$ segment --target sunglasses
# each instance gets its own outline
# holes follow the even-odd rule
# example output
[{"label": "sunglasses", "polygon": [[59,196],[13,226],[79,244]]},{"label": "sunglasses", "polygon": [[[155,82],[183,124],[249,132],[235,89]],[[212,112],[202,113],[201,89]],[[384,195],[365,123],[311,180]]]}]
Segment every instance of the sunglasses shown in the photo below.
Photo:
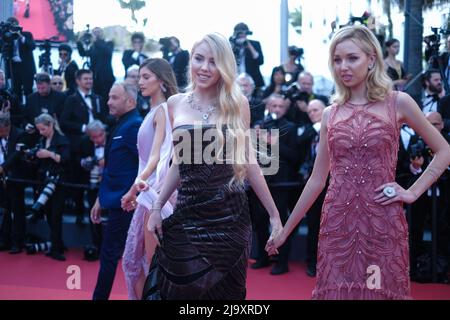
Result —
[{"label": "sunglasses", "polygon": [[63,85],[63,82],[52,82],[52,85]]}]

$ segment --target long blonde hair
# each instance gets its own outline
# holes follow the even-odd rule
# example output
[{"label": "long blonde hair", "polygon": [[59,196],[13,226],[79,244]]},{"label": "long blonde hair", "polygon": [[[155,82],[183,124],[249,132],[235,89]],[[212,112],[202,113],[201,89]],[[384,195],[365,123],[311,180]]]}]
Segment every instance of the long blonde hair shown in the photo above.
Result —
[{"label": "long blonde hair", "polygon": [[[220,150],[219,154],[223,153],[223,148],[225,140],[222,130],[225,124],[227,131],[227,140],[231,139],[233,148],[232,152],[233,160],[234,177],[231,182],[236,181],[240,183],[244,181],[246,174],[246,165],[248,162],[248,149],[250,145],[246,139],[246,132],[247,128],[243,118],[242,108],[246,105],[246,99],[236,82],[237,71],[236,62],[230,43],[224,36],[218,33],[211,33],[206,35],[199,41],[194,44],[191,53],[192,58],[197,46],[204,42],[209,46],[213,54],[215,64],[220,74],[220,78],[217,84],[218,96],[218,106],[217,104],[218,115],[216,123],[216,127],[218,134]],[[196,86],[195,82],[191,82],[189,89],[193,91]],[[190,70],[190,78],[193,79],[192,68]]]},{"label": "long blonde hair", "polygon": [[335,93],[332,97],[331,101],[341,104],[349,100],[351,95],[351,90],[343,84],[339,76],[334,69],[334,53],[337,45],[346,40],[350,40],[356,44],[361,50],[369,56],[373,55],[375,59],[373,67],[368,72],[366,79],[367,93],[367,97],[370,102],[381,101],[385,99],[392,90],[392,82],[385,71],[382,51],[378,40],[372,32],[366,27],[362,25],[344,27],[335,34],[331,42],[329,52],[329,68],[336,84]]}]

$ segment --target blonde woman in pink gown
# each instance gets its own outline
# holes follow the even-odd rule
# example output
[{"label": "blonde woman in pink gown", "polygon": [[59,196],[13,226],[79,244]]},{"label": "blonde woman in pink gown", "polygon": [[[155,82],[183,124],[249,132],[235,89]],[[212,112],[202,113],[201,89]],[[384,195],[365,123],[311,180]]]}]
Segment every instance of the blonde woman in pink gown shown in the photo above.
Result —
[{"label": "blonde woman in pink gown", "polygon": [[[328,107],[323,113],[318,153],[312,174],[296,206],[279,236],[268,242],[266,248],[270,254],[282,244],[320,194],[330,172],[330,182],[322,210],[319,238],[317,274],[317,282],[313,294],[313,299],[410,299],[408,229],[402,203],[412,203],[437,180],[450,163],[450,147],[441,135],[426,119],[414,100],[408,94],[391,91],[392,84],[384,70],[381,50],[377,38],[364,25],[341,28],[335,35],[330,46],[330,67],[336,86],[336,92],[332,106]],[[408,124],[422,137],[435,154],[431,163],[414,185],[405,190],[395,182],[400,125],[404,123]]]},{"label": "blonde woman in pink gown", "polygon": [[[122,264],[127,286],[129,299],[134,300],[140,299],[152,256],[155,248],[155,242],[146,229],[149,211],[152,207],[153,201],[157,198],[168,170],[172,154],[173,145],[172,138],[172,128],[166,102],[169,97],[177,92],[175,77],[167,60],[157,58],[144,61],[140,67],[139,76],[139,84],[142,95],[151,97],[151,108],[139,129],[137,141],[139,156],[139,166],[138,175],[134,184],[129,191],[122,199],[122,208],[127,211],[135,212],[129,229]],[[162,210],[162,215],[165,219],[172,214],[175,201],[175,193]]]}]

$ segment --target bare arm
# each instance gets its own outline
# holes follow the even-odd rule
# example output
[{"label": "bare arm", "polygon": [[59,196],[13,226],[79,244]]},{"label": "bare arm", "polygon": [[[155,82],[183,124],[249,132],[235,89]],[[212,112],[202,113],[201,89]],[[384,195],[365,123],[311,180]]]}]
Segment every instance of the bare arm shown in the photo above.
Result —
[{"label": "bare arm", "polygon": [[[400,122],[408,124],[416,133],[422,137],[425,142],[431,149],[434,153],[433,159],[423,173],[407,191],[396,185],[397,196],[390,199],[383,197],[381,193],[377,198],[377,202],[387,205],[396,201],[402,201],[406,203],[411,203],[417,200],[442,174],[450,164],[450,146],[434,126],[430,124],[414,100],[408,95],[404,93],[399,93],[398,100],[398,110]],[[392,183],[382,185],[375,191],[382,191],[387,185],[391,185]]]},{"label": "bare arm", "polygon": [[[280,219],[278,210],[275,204],[271,195],[265,179],[259,166],[256,160],[255,152],[252,148],[249,153],[249,163],[246,168],[247,172],[247,179],[255,193],[267,211],[269,215],[272,228],[272,234],[271,239],[275,234],[279,233],[282,227]],[[250,111],[248,101],[243,109],[243,116],[247,130],[249,129],[250,119]]]},{"label": "bare arm", "polygon": [[304,216],[319,196],[325,186],[329,171],[330,159],[327,143],[327,122],[329,115],[330,107],[327,107],[323,113],[321,124],[319,144],[317,156],[314,165],[312,173],[306,184],[304,189],[294,209],[284,227],[280,236],[274,239],[273,243],[268,243],[268,252],[272,246],[276,248],[282,245],[289,235]]}]

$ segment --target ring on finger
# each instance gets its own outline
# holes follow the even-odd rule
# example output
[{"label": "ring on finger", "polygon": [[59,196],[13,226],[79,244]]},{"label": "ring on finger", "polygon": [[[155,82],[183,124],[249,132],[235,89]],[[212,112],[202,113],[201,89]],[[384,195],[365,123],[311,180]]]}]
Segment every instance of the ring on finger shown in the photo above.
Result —
[{"label": "ring on finger", "polygon": [[383,193],[386,197],[390,198],[394,198],[397,195],[396,192],[395,188],[392,186],[388,186],[383,189]]}]

